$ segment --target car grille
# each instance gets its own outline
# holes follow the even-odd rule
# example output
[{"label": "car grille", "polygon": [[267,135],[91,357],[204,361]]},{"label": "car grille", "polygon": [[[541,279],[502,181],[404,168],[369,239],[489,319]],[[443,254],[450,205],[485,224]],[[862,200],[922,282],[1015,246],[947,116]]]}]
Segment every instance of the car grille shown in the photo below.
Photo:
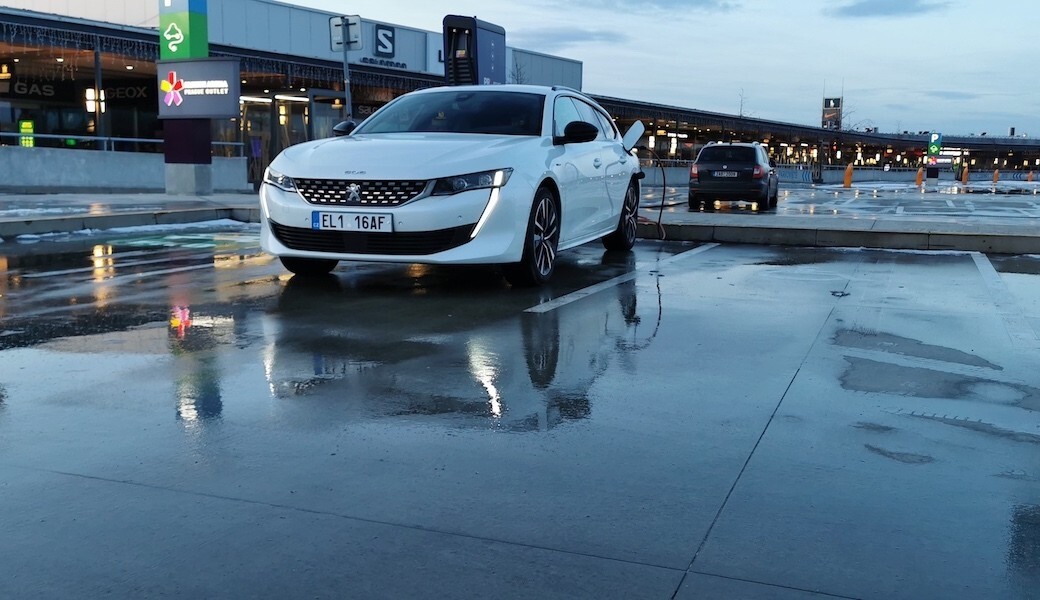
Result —
[{"label": "car grille", "polygon": [[458,247],[469,241],[474,225],[469,225],[447,229],[423,232],[374,233],[326,231],[289,227],[270,221],[272,232],[279,241],[287,247],[296,250],[334,253],[398,255],[429,255]]},{"label": "car grille", "polygon": [[308,203],[317,205],[356,206],[375,206],[379,207],[396,206],[413,199],[422,193],[427,185],[427,181],[398,181],[394,180],[376,181],[325,179],[293,179],[300,194]]}]

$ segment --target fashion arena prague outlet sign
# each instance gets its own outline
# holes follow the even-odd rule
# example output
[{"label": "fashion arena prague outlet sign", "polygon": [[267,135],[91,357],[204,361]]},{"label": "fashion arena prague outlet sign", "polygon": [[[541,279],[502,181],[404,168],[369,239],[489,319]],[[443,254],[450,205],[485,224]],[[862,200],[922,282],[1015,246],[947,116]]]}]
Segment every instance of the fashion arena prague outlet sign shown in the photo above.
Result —
[{"label": "fashion arena prague outlet sign", "polygon": [[228,118],[239,116],[240,72],[238,59],[211,59],[159,61],[157,65],[158,106],[160,119],[190,119]]}]

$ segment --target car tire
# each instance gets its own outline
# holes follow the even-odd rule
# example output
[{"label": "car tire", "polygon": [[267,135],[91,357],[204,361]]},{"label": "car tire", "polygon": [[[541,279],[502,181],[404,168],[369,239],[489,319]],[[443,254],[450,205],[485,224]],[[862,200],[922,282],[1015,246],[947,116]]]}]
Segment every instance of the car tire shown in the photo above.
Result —
[{"label": "car tire", "polygon": [[626,192],[618,224],[616,230],[602,239],[602,243],[605,249],[612,251],[627,251],[632,249],[636,239],[637,233],[639,198],[639,191],[638,184],[632,181]]},{"label": "car tire", "polygon": [[503,272],[506,279],[513,287],[529,287],[544,284],[549,280],[554,272],[560,233],[559,207],[552,191],[543,186],[538,189],[535,195],[527,226],[524,247],[521,262],[504,265]]},{"label": "car tire", "polygon": [[773,194],[770,200],[770,204],[771,208],[777,208],[778,204],[778,200],[779,192],[778,185],[774,190]]},{"label": "car tire", "polygon": [[688,203],[690,210],[697,211],[700,207],[701,201],[699,197],[694,194],[690,194],[689,198]]},{"label": "car tire", "polygon": [[771,202],[771,196],[767,188],[766,192],[755,200],[758,206],[758,212],[763,212],[768,211],[771,207],[770,200]]},{"label": "car tire", "polygon": [[296,275],[307,277],[314,277],[326,275],[330,273],[340,261],[333,259],[316,259],[293,257],[280,257],[280,261],[285,268]]}]

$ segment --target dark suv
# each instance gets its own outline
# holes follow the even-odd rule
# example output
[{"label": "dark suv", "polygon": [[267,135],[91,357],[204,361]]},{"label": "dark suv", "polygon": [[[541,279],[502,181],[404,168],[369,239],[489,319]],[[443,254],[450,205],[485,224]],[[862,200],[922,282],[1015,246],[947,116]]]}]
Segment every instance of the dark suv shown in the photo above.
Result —
[{"label": "dark suv", "polygon": [[778,195],[778,180],[775,161],[768,157],[764,148],[758,143],[711,143],[702,148],[690,169],[689,206],[695,211],[703,201],[706,210],[713,210],[715,199],[728,200],[748,200],[757,203],[759,211],[776,208]]}]

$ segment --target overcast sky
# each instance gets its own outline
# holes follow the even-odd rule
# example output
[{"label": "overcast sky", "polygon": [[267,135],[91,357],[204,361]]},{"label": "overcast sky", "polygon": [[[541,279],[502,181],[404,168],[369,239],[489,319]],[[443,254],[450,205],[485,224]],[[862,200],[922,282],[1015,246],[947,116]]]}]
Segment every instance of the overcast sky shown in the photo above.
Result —
[{"label": "overcast sky", "polygon": [[844,127],[879,127],[882,132],[936,131],[952,135],[1007,135],[1010,126],[1020,135],[1040,138],[1040,34],[1038,5],[1026,0],[574,0],[454,0],[450,3],[415,0],[291,0],[287,2],[430,31],[440,31],[444,14],[473,16],[505,27],[507,45],[582,61],[584,89],[588,93],[807,125],[819,126],[823,97],[844,97]]}]

